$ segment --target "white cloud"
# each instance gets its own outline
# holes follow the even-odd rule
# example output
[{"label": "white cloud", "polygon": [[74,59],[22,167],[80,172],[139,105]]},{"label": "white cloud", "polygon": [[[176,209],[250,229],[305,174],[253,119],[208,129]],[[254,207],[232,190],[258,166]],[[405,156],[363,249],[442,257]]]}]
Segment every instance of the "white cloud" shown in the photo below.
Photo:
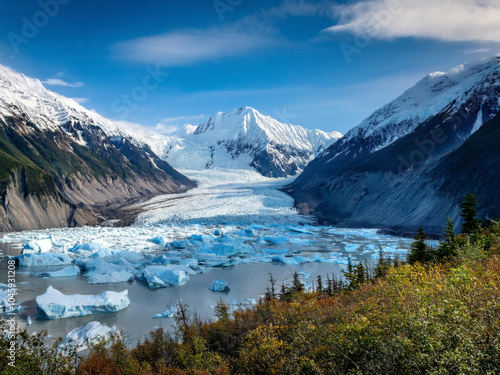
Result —
[{"label": "white cloud", "polygon": [[350,32],[356,35],[385,40],[407,37],[426,38],[448,41],[487,41],[500,42],[500,1],[496,0],[369,0],[333,7],[340,23],[325,30],[331,32]]},{"label": "white cloud", "polygon": [[89,102],[89,98],[84,98],[72,97],[74,98],[70,98],[79,104],[83,104]]},{"label": "white cloud", "polygon": [[187,135],[192,134],[195,132],[198,127],[197,125],[185,124],[184,127],[185,130]]},{"label": "white cloud", "polygon": [[242,55],[246,53],[271,46],[276,43],[274,38],[261,33],[250,33],[243,30],[239,27],[228,27],[226,28],[194,29],[174,31],[159,35],[139,38],[119,43],[112,47],[120,56],[126,59],[143,63],[159,64],[167,66],[180,66],[205,61],[215,60],[221,58]]},{"label": "white cloud", "polygon": [[165,124],[175,122],[191,120],[202,120],[206,117],[203,115],[194,115],[190,116],[182,116],[176,117],[166,118],[161,121],[161,123]]},{"label": "white cloud", "polygon": [[155,127],[155,130],[159,133],[168,135],[174,133],[179,130],[178,126],[174,125],[167,125],[162,123],[158,123]]},{"label": "white cloud", "polygon": [[[49,85],[59,86],[70,87],[75,88],[84,86],[85,85],[81,82],[69,83],[60,78],[50,78],[42,82],[43,83]],[[58,73],[59,77],[60,76],[59,74],[61,73]]]}]

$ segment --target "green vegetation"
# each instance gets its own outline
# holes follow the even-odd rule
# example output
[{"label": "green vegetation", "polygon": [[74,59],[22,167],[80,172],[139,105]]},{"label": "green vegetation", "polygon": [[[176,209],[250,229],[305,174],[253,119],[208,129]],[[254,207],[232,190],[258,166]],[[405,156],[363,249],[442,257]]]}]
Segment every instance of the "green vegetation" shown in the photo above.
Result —
[{"label": "green vegetation", "polygon": [[[454,374],[500,374],[500,228],[497,222],[484,225],[470,237],[470,232],[454,235],[452,223],[448,222],[445,238],[437,249],[426,247],[424,230],[419,230],[412,251],[414,258],[421,253],[426,255],[410,263],[385,258],[381,250],[379,264],[372,270],[366,265],[349,265],[345,275],[345,281],[318,277],[315,291],[307,293],[296,274],[291,285],[281,285],[281,293],[276,293],[274,279],[270,276],[270,286],[265,297],[254,308],[232,313],[229,306],[220,301],[215,310],[216,322],[204,322],[189,312],[185,305],[180,304],[175,318],[176,324],[172,333],[158,329],[130,350],[120,338],[97,344],[83,358],[75,359],[70,353],[58,369],[40,371],[41,365],[57,364],[54,352],[44,352],[42,359],[40,350],[23,350],[21,363],[35,364],[17,371],[26,374],[163,374]],[[4,356],[0,356],[0,367],[9,375]],[[0,353],[5,353],[6,341],[0,339]],[[25,336],[18,339],[21,346],[30,346],[22,340],[31,340]],[[467,220],[476,220],[474,215]]]}]

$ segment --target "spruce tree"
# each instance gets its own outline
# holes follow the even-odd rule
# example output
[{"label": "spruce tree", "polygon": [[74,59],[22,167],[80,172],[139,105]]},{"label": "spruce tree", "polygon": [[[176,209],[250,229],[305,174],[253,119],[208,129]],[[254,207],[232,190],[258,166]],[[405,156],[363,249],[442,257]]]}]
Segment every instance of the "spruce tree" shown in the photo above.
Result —
[{"label": "spruce tree", "polygon": [[461,205],[462,210],[461,215],[465,222],[462,225],[462,234],[470,236],[476,235],[480,232],[481,228],[481,220],[477,218],[477,208],[476,210],[477,202],[476,197],[473,193],[469,193],[465,195],[464,201]]},{"label": "spruce tree", "polygon": [[422,263],[426,263],[432,261],[432,257],[429,249],[425,241],[427,237],[421,225],[417,233],[411,246],[411,250],[407,260],[409,264],[414,264],[418,262]]},{"label": "spruce tree", "polygon": [[437,251],[437,257],[440,261],[457,255],[457,249],[456,236],[454,230],[454,225],[448,217],[447,224],[445,230],[445,238],[440,244]]}]

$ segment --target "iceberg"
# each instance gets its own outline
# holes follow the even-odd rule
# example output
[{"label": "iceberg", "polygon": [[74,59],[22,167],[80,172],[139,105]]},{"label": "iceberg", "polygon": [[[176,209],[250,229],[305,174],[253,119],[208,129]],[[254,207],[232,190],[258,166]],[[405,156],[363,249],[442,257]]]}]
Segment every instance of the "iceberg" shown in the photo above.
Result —
[{"label": "iceberg", "polygon": [[36,252],[37,253],[45,253],[51,250],[53,246],[52,242],[50,238],[47,238],[39,240],[31,241],[26,244],[23,249],[23,253],[27,254],[30,253]]},{"label": "iceberg", "polygon": [[37,306],[40,317],[47,319],[59,319],[82,316],[100,313],[113,313],[125,309],[130,305],[130,301],[128,297],[128,290],[120,292],[107,291],[98,295],[65,295],[51,286],[49,286],[46,292],[42,295],[36,297]]},{"label": "iceberg", "polygon": [[87,350],[90,344],[99,342],[100,340],[108,338],[118,332],[116,326],[110,328],[106,324],[95,321],[93,321],[83,326],[75,329],[68,333],[66,337],[61,342],[58,348],[63,349],[71,347],[77,347],[77,351]]},{"label": "iceberg", "polygon": [[173,306],[169,307],[165,310],[157,314],[152,317],[153,319],[170,318],[174,317],[174,316],[177,311],[177,307],[176,306]]},{"label": "iceberg", "polygon": [[72,265],[72,260],[69,256],[65,254],[45,253],[41,253],[39,254],[23,254],[16,257],[19,263],[19,266],[30,267],[58,266],[68,265]]},{"label": "iceberg", "polygon": [[115,272],[100,274],[96,274],[88,278],[87,283],[90,284],[105,284],[112,283],[129,282],[134,281],[135,277],[133,273],[126,271],[115,271]]},{"label": "iceberg", "polygon": [[[9,294],[9,290],[5,290],[0,290],[0,313],[11,313],[18,312],[25,309],[26,308],[20,305],[20,304],[15,302],[15,300],[11,294]],[[14,293],[17,294],[17,292]],[[11,304],[8,303],[11,302]]]},{"label": "iceberg", "polygon": [[280,255],[272,257],[272,261],[275,263],[280,263],[290,265],[297,265],[300,263],[293,257],[287,257],[283,255]]},{"label": "iceberg", "polygon": [[270,242],[276,245],[284,245],[289,243],[289,239],[287,237],[283,236],[266,236],[264,237],[265,241]]},{"label": "iceberg", "polygon": [[76,266],[68,266],[58,271],[50,272],[45,272],[41,274],[41,277],[51,278],[66,277],[72,277],[77,276],[81,274],[80,268]]},{"label": "iceberg", "polygon": [[177,286],[186,284],[189,280],[188,274],[196,274],[193,270],[188,267],[180,266],[168,265],[166,266],[148,266],[138,274],[137,278],[147,283],[149,288],[152,289],[162,288],[172,286]]},{"label": "iceberg", "polygon": [[209,290],[210,290],[214,292],[226,292],[230,290],[231,289],[227,286],[227,282],[225,280],[221,279],[217,280],[214,280],[212,284],[210,285]]},{"label": "iceberg", "polygon": [[151,242],[162,247],[164,247],[166,246],[166,242],[165,239],[161,236],[157,236],[149,240]]}]

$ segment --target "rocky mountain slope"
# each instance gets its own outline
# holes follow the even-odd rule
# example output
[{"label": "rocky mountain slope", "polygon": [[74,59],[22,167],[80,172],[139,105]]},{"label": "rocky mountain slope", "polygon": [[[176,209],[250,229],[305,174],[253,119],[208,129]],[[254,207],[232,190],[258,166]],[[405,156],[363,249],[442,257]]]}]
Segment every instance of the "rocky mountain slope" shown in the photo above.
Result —
[{"label": "rocky mountain slope", "polygon": [[182,192],[196,185],[158,157],[147,144],[138,140],[108,120],[84,108],[72,100],[47,90],[39,80],[27,77],[0,65],[0,231],[7,231],[90,224],[96,224],[100,219],[101,215],[117,204],[126,200],[155,194]]},{"label": "rocky mountain slope", "polygon": [[176,168],[199,170],[212,168],[253,169],[268,177],[283,177],[298,174],[319,153],[341,137],[340,133],[334,132],[328,133],[318,130],[309,130],[299,126],[284,124],[249,107],[244,107],[229,113],[220,112],[198,127],[193,134],[174,134],[168,137],[160,138],[151,138],[147,141],[151,146],[163,159]]},{"label": "rocky mountain slope", "polygon": [[488,59],[456,68],[447,73],[433,73],[426,77],[397,99],[376,112],[317,157],[291,185],[284,189],[295,198],[296,205],[302,213],[313,214],[324,220],[341,225],[408,229],[412,230],[422,223],[429,231],[441,231],[448,215],[459,224],[460,202],[468,191],[477,193],[481,217],[500,217],[499,187],[500,147],[498,133],[500,102],[500,55]]}]

